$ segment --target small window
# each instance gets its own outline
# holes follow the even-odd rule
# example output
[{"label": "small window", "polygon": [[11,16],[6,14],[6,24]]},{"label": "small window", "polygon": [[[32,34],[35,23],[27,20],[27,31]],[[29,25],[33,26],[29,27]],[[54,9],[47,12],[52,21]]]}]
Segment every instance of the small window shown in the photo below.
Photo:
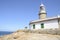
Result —
[{"label": "small window", "polygon": [[41,28],[44,28],[44,23],[42,23],[41,26]]},{"label": "small window", "polygon": [[35,29],[35,24],[33,24],[33,29]]}]

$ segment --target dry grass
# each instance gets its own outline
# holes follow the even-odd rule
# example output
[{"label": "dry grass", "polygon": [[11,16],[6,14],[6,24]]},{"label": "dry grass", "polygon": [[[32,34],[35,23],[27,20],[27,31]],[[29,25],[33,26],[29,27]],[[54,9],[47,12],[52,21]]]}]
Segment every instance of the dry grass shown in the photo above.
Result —
[{"label": "dry grass", "polygon": [[[22,32],[29,33],[34,33],[45,34],[51,34],[56,35],[60,35],[60,29],[55,28],[57,29],[45,29],[41,30],[43,29],[35,30],[22,30]],[[21,30],[20,29],[20,31],[21,31]]]}]

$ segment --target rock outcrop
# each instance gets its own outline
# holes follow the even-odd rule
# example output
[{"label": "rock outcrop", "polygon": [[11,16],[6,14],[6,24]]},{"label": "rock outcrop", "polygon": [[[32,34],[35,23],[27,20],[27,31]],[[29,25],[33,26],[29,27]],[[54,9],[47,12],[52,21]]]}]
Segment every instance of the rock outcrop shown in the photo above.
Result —
[{"label": "rock outcrop", "polygon": [[19,31],[15,32],[11,34],[2,36],[0,39],[1,40],[60,40],[60,35],[54,35],[48,34],[44,34],[32,33],[27,33],[22,31]]}]

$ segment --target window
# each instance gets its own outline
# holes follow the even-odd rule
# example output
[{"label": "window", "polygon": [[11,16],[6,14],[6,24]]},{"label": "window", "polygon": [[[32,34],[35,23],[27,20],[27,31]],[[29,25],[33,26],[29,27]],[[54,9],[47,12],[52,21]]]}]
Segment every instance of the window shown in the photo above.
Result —
[{"label": "window", "polygon": [[44,28],[44,23],[42,23],[41,26],[41,28]]},{"label": "window", "polygon": [[35,24],[33,24],[33,29],[35,29]]}]

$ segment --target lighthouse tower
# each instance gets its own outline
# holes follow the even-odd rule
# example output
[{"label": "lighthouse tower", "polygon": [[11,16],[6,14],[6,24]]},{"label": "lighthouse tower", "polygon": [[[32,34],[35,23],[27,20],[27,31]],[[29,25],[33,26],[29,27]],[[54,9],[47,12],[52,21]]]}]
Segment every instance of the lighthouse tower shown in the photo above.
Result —
[{"label": "lighthouse tower", "polygon": [[41,2],[39,14],[39,19],[45,19],[46,17],[46,12],[45,7]]}]

